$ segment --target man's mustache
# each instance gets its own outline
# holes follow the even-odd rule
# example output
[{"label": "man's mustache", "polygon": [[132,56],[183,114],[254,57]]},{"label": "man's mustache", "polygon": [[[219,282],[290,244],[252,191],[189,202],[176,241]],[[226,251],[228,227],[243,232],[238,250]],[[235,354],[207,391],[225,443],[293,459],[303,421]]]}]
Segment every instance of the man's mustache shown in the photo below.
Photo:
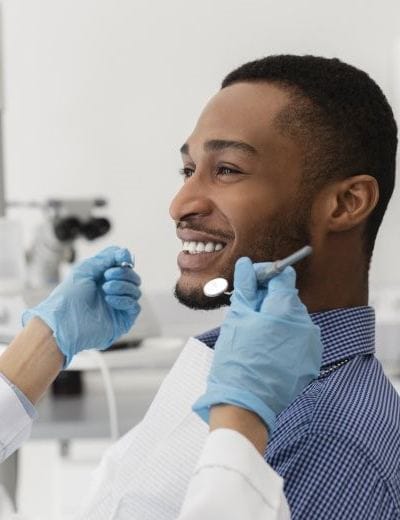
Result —
[{"label": "man's mustache", "polygon": [[180,221],[176,223],[177,229],[189,229],[193,231],[203,232],[204,233],[220,239],[224,241],[228,241],[234,238],[234,233],[228,233],[225,231],[216,229],[212,229],[208,227],[202,225],[197,222],[187,220],[185,221]]}]

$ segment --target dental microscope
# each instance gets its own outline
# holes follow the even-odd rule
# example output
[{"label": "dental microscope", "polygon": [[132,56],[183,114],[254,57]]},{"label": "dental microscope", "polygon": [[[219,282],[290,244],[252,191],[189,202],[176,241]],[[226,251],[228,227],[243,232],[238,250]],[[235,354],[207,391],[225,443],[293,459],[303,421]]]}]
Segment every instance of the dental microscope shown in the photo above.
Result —
[{"label": "dental microscope", "polygon": [[93,214],[99,208],[104,208],[107,204],[106,199],[50,199],[41,205],[45,218],[41,225],[37,228],[32,245],[27,254],[27,289],[32,291],[33,296],[41,296],[40,291],[47,293],[60,282],[60,269],[63,262],[72,263],[76,260],[75,241],[80,238],[92,241],[107,234],[111,228],[111,224],[108,218]]}]

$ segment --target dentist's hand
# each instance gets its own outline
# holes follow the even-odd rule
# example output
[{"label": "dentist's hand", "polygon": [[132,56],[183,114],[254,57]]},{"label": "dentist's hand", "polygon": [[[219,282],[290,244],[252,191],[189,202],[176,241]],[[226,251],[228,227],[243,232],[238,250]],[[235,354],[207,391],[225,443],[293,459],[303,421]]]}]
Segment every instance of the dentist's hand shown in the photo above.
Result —
[{"label": "dentist's hand", "polygon": [[133,270],[127,267],[118,267],[123,262],[133,263],[129,250],[116,247],[109,247],[73,268],[68,276],[45,300],[35,307],[24,312],[22,318],[24,327],[32,317],[38,317],[48,325],[53,333],[59,348],[66,358],[64,368],[68,365],[75,354],[83,350],[92,348],[102,350],[107,348],[120,336],[130,330],[140,311],[139,300],[141,293],[139,288],[140,278]]},{"label": "dentist's hand", "polygon": [[291,403],[310,381],[318,376],[322,354],[322,347],[319,328],[313,324],[307,310],[300,300],[295,287],[296,276],[293,268],[288,267],[280,274],[269,281],[267,287],[259,288],[257,284],[256,270],[267,267],[267,263],[253,265],[249,258],[241,258],[236,262],[234,280],[234,290],[230,308],[215,346],[215,353],[207,384],[206,392],[193,406],[193,410],[208,423],[210,407],[219,404],[231,404],[254,412],[266,423],[271,434],[275,426],[276,416]]}]

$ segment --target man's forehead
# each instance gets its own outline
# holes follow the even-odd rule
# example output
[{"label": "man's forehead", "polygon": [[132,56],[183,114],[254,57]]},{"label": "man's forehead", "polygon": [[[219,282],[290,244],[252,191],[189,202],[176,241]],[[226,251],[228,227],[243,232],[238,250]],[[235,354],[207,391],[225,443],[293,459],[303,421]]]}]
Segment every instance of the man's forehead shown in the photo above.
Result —
[{"label": "man's forehead", "polygon": [[[182,153],[187,153],[191,143],[201,142],[204,149],[211,151],[218,148],[218,142],[221,141],[220,149],[224,148],[224,142],[238,143],[237,149],[240,149],[240,143],[244,143],[252,147],[255,151],[263,149],[271,140],[278,137],[278,131],[274,124],[275,118],[288,103],[290,99],[288,93],[276,86],[265,82],[248,82],[235,84],[220,90],[217,94],[212,97],[202,112],[192,133],[185,144],[181,149]],[[243,145],[242,151],[246,151]]]}]

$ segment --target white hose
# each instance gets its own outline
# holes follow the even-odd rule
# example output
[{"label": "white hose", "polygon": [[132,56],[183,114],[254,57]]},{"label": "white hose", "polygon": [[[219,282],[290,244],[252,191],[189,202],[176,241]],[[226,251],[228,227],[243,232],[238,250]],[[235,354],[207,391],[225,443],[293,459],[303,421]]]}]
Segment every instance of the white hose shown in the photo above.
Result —
[{"label": "white hose", "polygon": [[110,432],[111,439],[114,441],[118,440],[119,436],[119,429],[117,408],[116,403],[116,399],[114,389],[112,383],[110,370],[107,365],[105,361],[104,356],[99,352],[95,350],[90,350],[91,355],[95,357],[97,361],[99,367],[103,378],[106,394],[109,418]]}]

